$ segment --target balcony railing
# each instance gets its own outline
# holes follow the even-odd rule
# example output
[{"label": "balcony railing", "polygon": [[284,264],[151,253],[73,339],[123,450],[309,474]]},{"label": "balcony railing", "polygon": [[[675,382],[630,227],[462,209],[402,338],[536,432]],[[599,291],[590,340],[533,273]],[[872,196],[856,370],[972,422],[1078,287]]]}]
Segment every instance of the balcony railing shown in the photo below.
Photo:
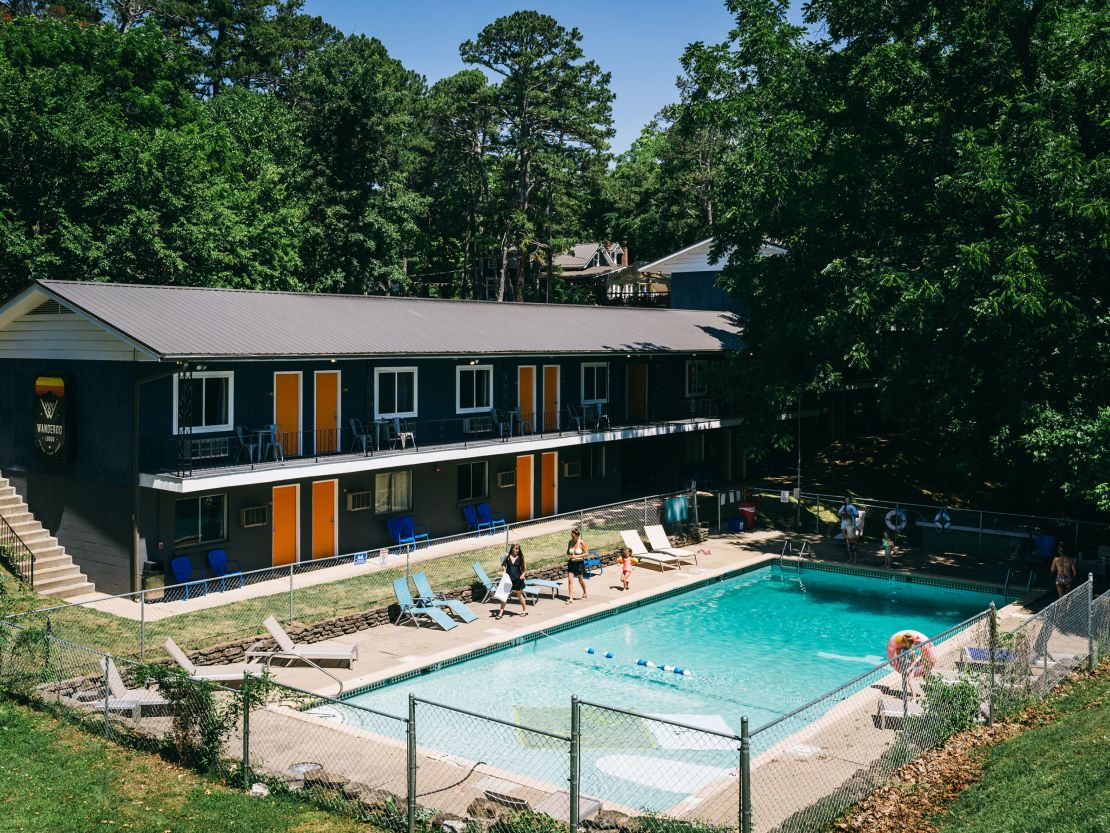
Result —
[{"label": "balcony railing", "polygon": [[710,399],[680,400],[665,408],[626,415],[621,420],[609,414],[607,404],[572,405],[555,412],[488,411],[445,419],[353,419],[340,428],[299,431],[243,428],[231,433],[203,433],[145,438],[141,452],[141,469],[146,472],[172,473],[180,477],[217,469],[235,471],[277,467],[293,463],[389,455],[401,455],[433,448],[456,447],[487,447],[545,437],[589,433],[617,429],[640,428],[719,418],[718,401]]}]

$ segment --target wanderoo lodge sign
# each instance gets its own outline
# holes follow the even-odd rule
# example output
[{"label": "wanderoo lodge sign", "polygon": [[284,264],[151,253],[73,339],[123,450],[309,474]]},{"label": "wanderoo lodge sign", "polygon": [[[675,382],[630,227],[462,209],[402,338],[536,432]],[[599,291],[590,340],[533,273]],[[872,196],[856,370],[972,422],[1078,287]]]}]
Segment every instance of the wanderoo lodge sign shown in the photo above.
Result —
[{"label": "wanderoo lodge sign", "polygon": [[42,457],[56,461],[65,461],[69,457],[71,441],[67,419],[67,409],[65,381],[62,377],[40,376],[35,379],[35,414],[34,437],[35,446]]}]

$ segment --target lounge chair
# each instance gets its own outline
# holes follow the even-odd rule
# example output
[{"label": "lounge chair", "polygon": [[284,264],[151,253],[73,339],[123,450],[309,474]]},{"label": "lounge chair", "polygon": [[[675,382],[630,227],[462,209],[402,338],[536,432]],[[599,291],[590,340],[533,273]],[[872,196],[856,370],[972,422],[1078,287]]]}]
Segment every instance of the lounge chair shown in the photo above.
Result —
[{"label": "lounge chair", "polygon": [[989,668],[992,658],[996,666],[1015,662],[1020,658],[1016,653],[1007,649],[997,648],[992,652],[989,647],[967,647],[962,649],[958,665],[962,667],[979,668]]},{"label": "lounge chair", "polygon": [[345,662],[349,668],[358,657],[358,649],[356,645],[335,643],[295,643],[284,630],[274,617],[270,616],[262,623],[276,644],[276,648],[263,648],[256,645],[250,647],[246,653],[246,658],[269,658],[291,660],[303,659],[307,662],[334,661]]},{"label": "lounge chair", "polygon": [[679,559],[688,560],[692,559],[697,565],[697,554],[690,550],[673,546],[667,536],[661,524],[644,527],[652,552],[659,552],[674,556]]},{"label": "lounge chair", "polygon": [[475,621],[478,617],[462,600],[446,598],[442,593],[437,593],[433,590],[425,572],[416,573],[412,578],[418,594],[416,601],[418,605],[445,608],[457,616],[465,623]]},{"label": "lounge chair", "polygon": [[99,711],[105,710],[130,712],[133,719],[137,724],[140,720],[142,709],[164,708],[169,706],[169,701],[158,692],[147,688],[129,689],[125,684],[111,656],[103,656],[100,661],[101,667],[107,679],[108,690],[107,696],[94,700],[84,700],[83,704]]},{"label": "lounge chair", "polygon": [[446,631],[456,627],[456,623],[442,610],[436,607],[420,606],[412,597],[406,578],[399,578],[393,581],[393,587],[400,612],[394,624],[401,625],[406,618],[411,619],[416,626],[420,627],[419,616],[426,616]]},{"label": "lounge chair", "polygon": [[265,667],[244,662],[217,665],[199,666],[195,665],[171,638],[167,638],[165,646],[170,655],[192,680],[214,682],[241,682],[247,675],[260,676],[263,672]]},{"label": "lounge chair", "polygon": [[[480,562],[474,562],[473,569],[480,582],[487,592],[481,602],[483,603],[488,602],[493,597],[496,590],[496,584],[492,582],[488,575],[485,571]],[[543,585],[530,585],[526,579],[526,585],[523,591],[526,597],[530,595],[534,599],[538,598],[540,591],[539,587],[554,585],[553,596],[557,593],[557,588],[562,585],[555,582],[546,583]]]},{"label": "lounge chair", "polygon": [[913,702],[904,702],[900,700],[880,699],[875,717],[877,727],[881,729],[887,728],[891,722],[903,721],[905,717],[915,718],[924,717],[924,709],[920,704]]},{"label": "lounge chair", "polygon": [[683,560],[670,554],[658,552],[649,552],[644,545],[638,534],[633,530],[625,530],[620,533],[625,545],[631,550],[634,557],[639,560],[657,563],[662,570],[668,565],[678,569]]}]

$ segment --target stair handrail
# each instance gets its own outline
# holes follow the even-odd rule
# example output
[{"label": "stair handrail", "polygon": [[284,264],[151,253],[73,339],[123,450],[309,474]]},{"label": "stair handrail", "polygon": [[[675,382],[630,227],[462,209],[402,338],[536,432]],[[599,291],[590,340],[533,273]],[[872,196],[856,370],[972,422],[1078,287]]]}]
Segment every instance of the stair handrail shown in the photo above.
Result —
[{"label": "stair handrail", "polygon": [[34,566],[37,558],[34,553],[2,515],[0,515],[0,550],[10,565],[13,572],[17,578],[33,590],[34,582]]}]

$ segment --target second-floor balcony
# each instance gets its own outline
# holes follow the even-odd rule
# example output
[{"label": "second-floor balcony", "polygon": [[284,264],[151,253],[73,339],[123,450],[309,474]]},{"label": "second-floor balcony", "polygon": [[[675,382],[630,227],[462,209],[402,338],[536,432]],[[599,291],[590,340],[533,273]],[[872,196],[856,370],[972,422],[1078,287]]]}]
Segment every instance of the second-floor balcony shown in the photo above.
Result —
[{"label": "second-floor balcony", "polygon": [[683,399],[640,414],[622,414],[618,420],[604,402],[568,406],[552,412],[496,409],[444,419],[348,417],[337,427],[291,431],[280,425],[240,426],[229,432],[188,433],[144,438],[141,450],[141,472],[181,478],[339,462],[398,457],[443,449],[488,449],[488,453],[513,453],[515,448],[570,436],[595,441],[717,427],[724,414],[715,398]]}]

